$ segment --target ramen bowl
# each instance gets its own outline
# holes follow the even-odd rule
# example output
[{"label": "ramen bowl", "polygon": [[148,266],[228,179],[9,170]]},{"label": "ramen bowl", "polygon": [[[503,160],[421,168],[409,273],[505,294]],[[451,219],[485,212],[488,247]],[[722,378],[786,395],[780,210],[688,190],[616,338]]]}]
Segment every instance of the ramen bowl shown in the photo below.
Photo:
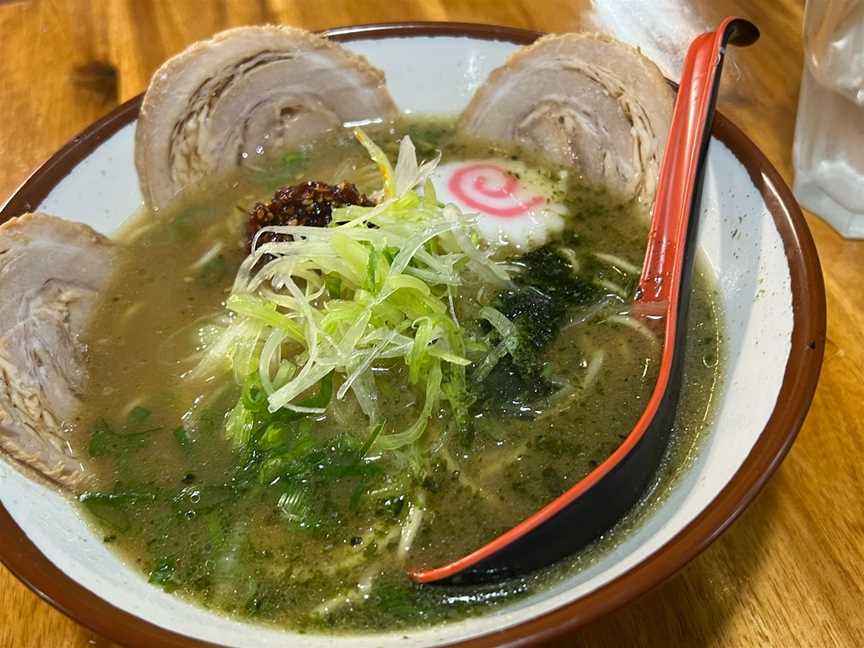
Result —
[{"label": "ramen bowl", "polygon": [[[727,118],[717,115],[707,162],[699,242],[703,257],[716,275],[719,297],[726,314],[726,378],[715,394],[715,419],[694,460],[665,499],[613,548],[579,571],[573,571],[548,588],[487,614],[448,624],[391,633],[346,636],[302,635],[307,646],[484,645],[551,639],[620,606],[674,574],[718,536],[752,500],[785,456],[807,412],[818,378],[825,338],[825,305],[821,271],[810,234],[789,189],[760,151]],[[128,646],[278,646],[293,637],[290,632],[218,615],[159,590],[105,545],[71,500],[0,461],[0,559],[15,575],[57,608],[98,633]],[[515,49],[539,37],[536,33],[483,25],[409,23],[333,29],[328,34],[385,71],[391,93],[403,113],[454,114],[461,110],[491,70],[503,63]],[[135,125],[141,99],[137,97],[100,120],[61,149],[27,180],[2,209],[2,220],[36,209],[85,223],[110,236],[140,207],[141,199],[133,159]]]}]

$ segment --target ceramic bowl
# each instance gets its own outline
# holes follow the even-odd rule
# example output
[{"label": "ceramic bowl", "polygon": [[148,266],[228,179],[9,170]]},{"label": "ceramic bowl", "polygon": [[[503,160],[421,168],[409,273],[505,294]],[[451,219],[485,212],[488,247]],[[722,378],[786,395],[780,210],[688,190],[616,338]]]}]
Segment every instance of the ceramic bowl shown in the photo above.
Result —
[{"label": "ceramic bowl", "polygon": [[[696,460],[667,499],[641,527],[589,568],[569,576],[552,588],[485,616],[432,628],[362,637],[302,636],[306,646],[415,646],[462,642],[475,646],[552,638],[621,605],[673,574],[717,537],[750,502],[787,452],[807,411],[817,381],[823,350],[825,326],[824,288],[817,256],[802,214],[781,177],[754,145],[730,122],[718,114],[711,142],[704,190],[700,239],[701,251],[716,274],[727,317],[727,373],[718,401],[716,421]],[[107,637],[130,646],[283,646],[291,634],[219,616],[159,590],[107,548],[80,515],[74,503],[0,462],[0,560],[37,593],[70,616]],[[478,85],[519,46],[535,40],[537,33],[488,26],[449,24],[400,24],[343,28],[328,33],[384,70],[393,96],[403,111],[415,113],[457,113]],[[2,208],[2,220],[35,209],[86,223],[110,235],[142,204],[133,162],[133,138],[140,97],[119,107],[67,144],[29,179]]]}]

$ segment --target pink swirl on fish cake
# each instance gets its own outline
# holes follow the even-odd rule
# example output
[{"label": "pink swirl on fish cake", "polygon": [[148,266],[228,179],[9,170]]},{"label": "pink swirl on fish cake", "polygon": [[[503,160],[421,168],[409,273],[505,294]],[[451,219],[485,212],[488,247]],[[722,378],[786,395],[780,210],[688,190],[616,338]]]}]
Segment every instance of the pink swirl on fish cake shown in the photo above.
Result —
[{"label": "pink swirl on fish cake", "polygon": [[542,196],[535,195],[523,200],[518,194],[521,188],[519,181],[513,174],[500,166],[488,163],[477,163],[464,166],[454,171],[449,179],[448,188],[452,195],[469,207],[490,215],[506,218],[521,216],[545,203],[547,199]]}]

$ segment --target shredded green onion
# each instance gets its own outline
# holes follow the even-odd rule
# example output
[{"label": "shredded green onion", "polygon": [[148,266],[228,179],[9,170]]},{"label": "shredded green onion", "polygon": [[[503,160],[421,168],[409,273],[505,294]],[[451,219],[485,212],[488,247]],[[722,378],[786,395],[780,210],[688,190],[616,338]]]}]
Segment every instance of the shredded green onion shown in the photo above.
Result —
[{"label": "shredded green onion", "polygon": [[[479,248],[473,220],[451,205],[440,205],[430,179],[441,155],[419,165],[411,138],[402,138],[395,168],[381,149],[360,129],[354,133],[377,167],[381,179],[380,202],[373,207],[352,206],[335,209],[329,227],[273,226],[260,230],[282,236],[264,243],[258,238],[239,271],[225,307],[233,314],[228,326],[212,341],[192,375],[201,378],[231,370],[241,387],[253,377],[270,414],[285,411],[309,414],[324,413],[327,403],[309,406],[303,398],[325,379],[338,379],[337,400],[354,397],[368,420],[368,429],[378,429],[373,445],[376,450],[392,450],[418,441],[438,407],[446,403],[458,419],[465,419],[467,408],[465,368],[471,364],[465,349],[485,350],[483,343],[466,337],[456,318],[454,298],[465,281],[506,285],[510,278],[503,265],[491,259],[491,251]],[[421,388],[425,398],[417,419],[405,429],[393,430],[381,425],[374,367],[385,359],[405,362],[410,383]],[[239,445],[248,439],[248,408],[239,403],[227,420],[227,434]],[[505,337],[504,315],[489,316],[488,308],[480,313]]]}]

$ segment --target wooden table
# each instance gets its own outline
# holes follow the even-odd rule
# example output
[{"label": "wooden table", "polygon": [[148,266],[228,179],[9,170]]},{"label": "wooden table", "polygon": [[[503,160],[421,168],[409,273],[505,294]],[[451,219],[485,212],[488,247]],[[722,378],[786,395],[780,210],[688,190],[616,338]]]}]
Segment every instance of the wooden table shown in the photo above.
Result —
[{"label": "wooden table", "polygon": [[[144,90],[156,65],[191,42],[230,26],[275,21],[312,29],[356,23],[403,20],[445,20],[498,23],[539,30],[563,31],[629,19],[637,37],[677,33],[677,42],[729,12],[751,18],[762,28],[763,38],[754,48],[738,54],[726,74],[734,79],[725,86],[720,108],[741,126],[791,182],[791,148],[802,59],[801,31],[803,0],[715,1],[703,0],[676,10],[679,0],[598,0],[591,5],[573,0],[423,0],[276,0],[208,2],[201,0],[54,0],[45,2],[0,2],[0,194],[6,196],[40,163],[77,132],[121,102]],[[864,476],[864,344],[864,243],[845,241],[825,224],[808,214],[825,272],[829,313],[828,339],[821,382],[806,424],[788,458],[758,499],[728,532],[677,576],[629,606],[587,627],[566,644],[576,646],[864,646]],[[79,647],[109,644],[45,604],[0,566],[0,647]],[[651,20],[636,15],[650,6],[666,8]],[[666,46],[673,59],[683,54],[678,48]]]}]

